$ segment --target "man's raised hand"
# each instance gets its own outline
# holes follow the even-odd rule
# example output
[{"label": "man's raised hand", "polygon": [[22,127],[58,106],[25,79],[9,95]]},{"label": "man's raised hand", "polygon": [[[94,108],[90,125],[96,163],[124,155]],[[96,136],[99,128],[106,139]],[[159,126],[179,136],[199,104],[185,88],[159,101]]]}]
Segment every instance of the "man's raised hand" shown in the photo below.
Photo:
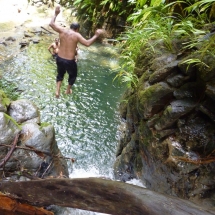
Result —
[{"label": "man's raised hand", "polygon": [[60,6],[56,6],[55,11],[55,15],[57,16],[60,12]]}]

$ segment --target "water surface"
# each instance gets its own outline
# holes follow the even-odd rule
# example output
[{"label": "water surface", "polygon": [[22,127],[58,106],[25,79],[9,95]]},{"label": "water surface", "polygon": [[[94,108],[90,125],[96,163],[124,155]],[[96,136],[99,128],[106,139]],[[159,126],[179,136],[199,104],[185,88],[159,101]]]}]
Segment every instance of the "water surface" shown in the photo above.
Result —
[{"label": "water surface", "polygon": [[[64,156],[77,159],[74,164],[68,163],[71,177],[103,176],[112,178],[112,168],[115,158],[115,154],[117,143],[117,127],[119,123],[118,106],[124,87],[117,82],[113,82],[115,75],[114,71],[118,66],[118,55],[117,50],[113,46],[107,45],[95,44],[88,48],[79,46],[78,75],[77,79],[73,87],[73,91],[72,95],[64,95],[67,84],[67,74],[61,86],[61,98],[55,99],[56,75],[56,65],[47,49],[53,38],[45,38],[38,44],[31,44],[14,58],[11,59],[0,65],[0,69],[5,79],[10,82],[16,83],[18,89],[21,93],[19,98],[25,98],[31,100],[39,107],[41,115],[41,121],[50,123],[54,126],[58,145]],[[82,212],[76,210],[76,214],[82,214]],[[64,213],[69,215],[69,212]]]}]

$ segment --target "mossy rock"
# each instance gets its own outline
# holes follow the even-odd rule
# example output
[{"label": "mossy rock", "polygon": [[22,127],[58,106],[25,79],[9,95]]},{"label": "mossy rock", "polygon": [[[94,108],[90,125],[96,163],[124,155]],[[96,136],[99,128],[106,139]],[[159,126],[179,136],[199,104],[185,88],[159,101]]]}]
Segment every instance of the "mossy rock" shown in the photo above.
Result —
[{"label": "mossy rock", "polygon": [[145,119],[149,119],[151,117],[155,114],[162,110],[171,100],[172,99],[173,89],[169,87],[166,83],[162,82],[161,82],[151,86],[144,90],[140,90],[138,93],[138,111],[140,115],[141,116]]},{"label": "mossy rock", "polygon": [[5,91],[0,90],[0,112],[6,112],[7,111],[7,107],[8,107],[10,103],[10,99],[8,98],[4,92]]}]

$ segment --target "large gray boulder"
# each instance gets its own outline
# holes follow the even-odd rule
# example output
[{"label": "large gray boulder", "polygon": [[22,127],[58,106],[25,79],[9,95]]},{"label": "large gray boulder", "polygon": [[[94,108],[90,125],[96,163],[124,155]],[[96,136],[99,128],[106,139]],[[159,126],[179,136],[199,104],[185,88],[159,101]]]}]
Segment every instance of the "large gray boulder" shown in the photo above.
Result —
[{"label": "large gray boulder", "polygon": [[40,123],[40,116],[38,107],[32,102],[26,99],[21,99],[19,100],[18,100],[11,102],[9,109],[9,115],[16,120],[17,123],[20,123],[28,121],[39,123]]},{"label": "large gray boulder", "polygon": [[16,122],[15,120],[5,113],[1,112],[0,113],[0,144],[11,144],[17,133],[20,132],[21,128]]},{"label": "large gray boulder", "polygon": [[4,170],[6,173],[13,172],[18,175],[25,175],[24,172],[29,174],[35,177],[49,177],[47,176],[57,177],[61,176],[68,177],[69,175],[68,170],[67,163],[63,157],[59,149],[55,139],[55,134],[54,127],[47,123],[40,123],[40,115],[38,107],[34,103],[30,101],[25,99],[15,101],[11,102],[8,111],[9,115],[3,112],[0,112],[0,144],[2,144],[0,151],[0,159],[4,159],[8,154],[11,148],[11,146],[17,134],[19,134],[19,136],[16,148],[12,154],[4,165]]}]

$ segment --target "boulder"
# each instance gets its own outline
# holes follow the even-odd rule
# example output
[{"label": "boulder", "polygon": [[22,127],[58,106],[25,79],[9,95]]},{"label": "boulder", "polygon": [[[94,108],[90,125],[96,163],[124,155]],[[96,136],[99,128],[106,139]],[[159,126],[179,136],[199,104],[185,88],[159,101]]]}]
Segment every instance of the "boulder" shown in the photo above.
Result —
[{"label": "boulder", "polygon": [[40,116],[38,107],[32,102],[26,99],[22,99],[18,100],[11,102],[9,109],[9,115],[18,123],[22,123],[28,121],[39,123],[40,123]]}]

